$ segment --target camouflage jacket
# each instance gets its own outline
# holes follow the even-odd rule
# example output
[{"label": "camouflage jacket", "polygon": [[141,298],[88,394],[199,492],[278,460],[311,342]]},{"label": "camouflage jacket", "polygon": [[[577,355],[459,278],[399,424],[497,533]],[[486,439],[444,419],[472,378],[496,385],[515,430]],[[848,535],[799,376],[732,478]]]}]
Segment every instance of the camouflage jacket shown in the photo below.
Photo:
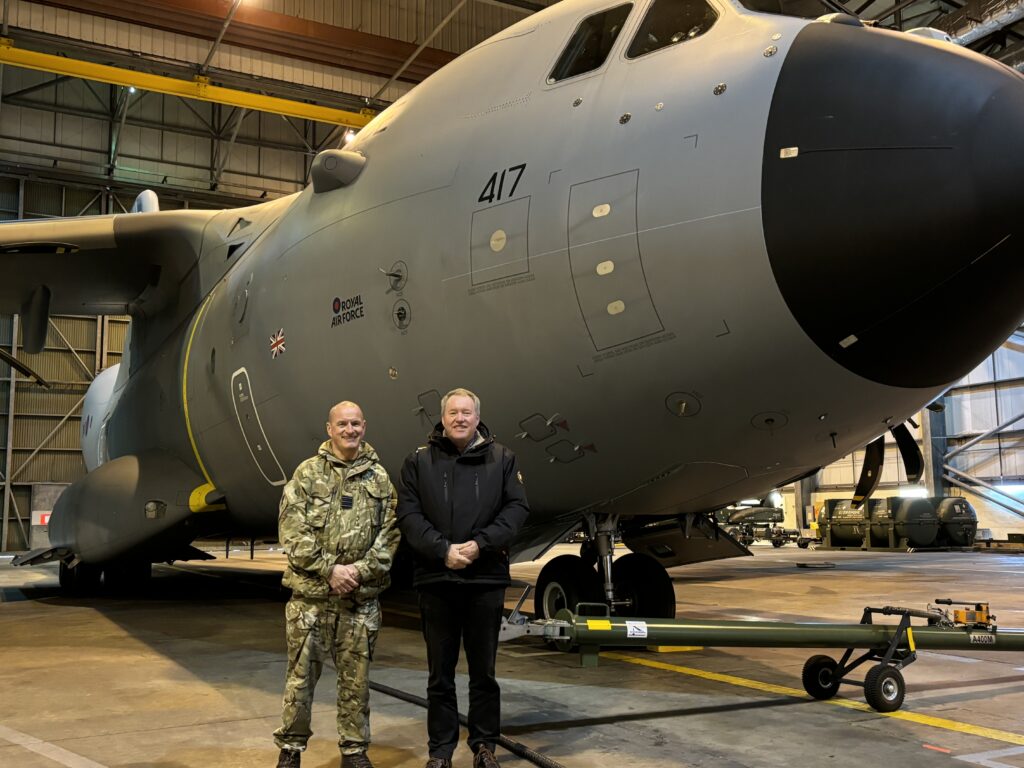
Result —
[{"label": "camouflage jacket", "polygon": [[298,597],[329,597],[328,575],[334,564],[353,564],[360,575],[360,586],[347,596],[360,603],[372,599],[390,584],[389,571],[400,538],[395,515],[397,495],[388,475],[372,447],[364,443],[358,455],[347,467],[331,452],[330,441],[325,441],[315,456],[301,463],[284,489],[279,512],[279,537],[289,561],[282,582]]}]

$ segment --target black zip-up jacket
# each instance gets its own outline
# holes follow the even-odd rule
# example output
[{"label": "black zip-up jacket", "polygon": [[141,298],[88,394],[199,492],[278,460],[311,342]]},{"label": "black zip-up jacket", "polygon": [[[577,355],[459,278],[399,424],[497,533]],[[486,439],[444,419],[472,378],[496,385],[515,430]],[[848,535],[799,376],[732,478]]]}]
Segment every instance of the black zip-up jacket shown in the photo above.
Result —
[{"label": "black zip-up jacket", "polygon": [[[399,525],[405,541],[415,553],[414,586],[442,582],[467,582],[501,585],[510,584],[508,547],[530,513],[526,495],[514,452],[495,441],[484,424],[480,423],[477,429],[483,439],[460,454],[455,445],[444,435],[442,425],[438,424],[430,435],[428,445],[418,449],[407,457],[402,468],[397,513]],[[479,558],[464,569],[452,570],[445,565],[445,558],[450,545],[474,540],[480,548]]]}]

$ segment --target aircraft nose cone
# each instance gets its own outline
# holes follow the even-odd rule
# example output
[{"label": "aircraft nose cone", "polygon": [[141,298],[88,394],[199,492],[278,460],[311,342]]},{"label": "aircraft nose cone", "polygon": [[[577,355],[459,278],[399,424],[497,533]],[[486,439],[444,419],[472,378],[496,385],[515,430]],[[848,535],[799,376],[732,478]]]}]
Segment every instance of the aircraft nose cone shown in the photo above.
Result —
[{"label": "aircraft nose cone", "polygon": [[897,33],[831,24],[809,24],[793,42],[779,76],[767,125],[762,180],[763,225],[769,258],[779,287],[796,320],[821,349],[852,372],[877,382],[904,387],[933,387],[957,381],[1011,334],[1024,317],[1024,204],[1019,191],[1024,172],[1024,77],[1000,64],[971,53]]}]

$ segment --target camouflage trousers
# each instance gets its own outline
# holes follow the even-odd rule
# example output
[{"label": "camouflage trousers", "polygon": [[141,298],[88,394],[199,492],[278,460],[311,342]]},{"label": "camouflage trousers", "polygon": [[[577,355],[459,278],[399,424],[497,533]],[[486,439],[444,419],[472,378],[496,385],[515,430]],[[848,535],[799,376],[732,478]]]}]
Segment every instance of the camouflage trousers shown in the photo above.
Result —
[{"label": "camouflage trousers", "polygon": [[281,727],[274,732],[274,742],[281,749],[304,750],[311,735],[311,712],[315,687],[326,662],[331,662],[337,671],[337,725],[341,754],[351,754],[366,751],[370,741],[369,714],[369,667],[381,620],[380,608],[376,599],[358,605],[349,600],[293,598],[288,603],[285,610],[288,660]]}]

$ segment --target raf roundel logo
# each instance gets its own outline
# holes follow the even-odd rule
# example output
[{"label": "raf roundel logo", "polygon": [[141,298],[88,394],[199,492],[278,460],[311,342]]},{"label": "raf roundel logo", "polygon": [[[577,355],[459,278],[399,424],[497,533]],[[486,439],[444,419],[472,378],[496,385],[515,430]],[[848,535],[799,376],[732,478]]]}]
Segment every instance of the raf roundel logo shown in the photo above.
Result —
[{"label": "raf roundel logo", "polygon": [[333,315],[331,325],[333,329],[347,324],[364,317],[364,308],[361,294],[356,295],[343,299],[340,297],[334,297],[332,304]]}]

